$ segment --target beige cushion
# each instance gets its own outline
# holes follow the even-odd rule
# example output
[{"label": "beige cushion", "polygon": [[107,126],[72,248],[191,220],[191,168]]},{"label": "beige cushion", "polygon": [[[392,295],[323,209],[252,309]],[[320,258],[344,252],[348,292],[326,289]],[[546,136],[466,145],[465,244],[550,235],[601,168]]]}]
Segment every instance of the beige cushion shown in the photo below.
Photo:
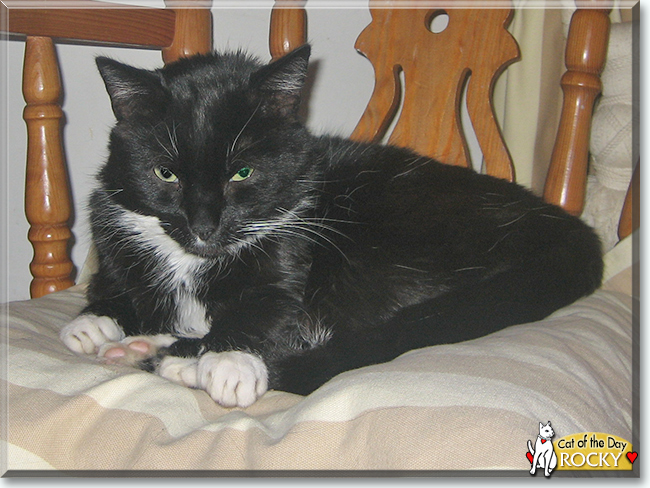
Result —
[{"label": "beige cushion", "polygon": [[12,470],[41,469],[291,469],[526,470],[531,466],[525,457],[527,439],[535,439],[539,421],[552,421],[557,437],[592,430],[632,440],[632,339],[631,253],[630,239],[608,254],[608,277],[605,288],[537,323],[511,327],[483,338],[459,344],[425,348],[405,354],[391,362],[341,374],[307,397],[272,390],[247,410],[220,408],[202,391],[187,389],[140,370],[100,364],[91,358],[73,355],[58,339],[58,332],[84,305],[82,286],[30,302],[13,303],[8,306],[8,468]]}]

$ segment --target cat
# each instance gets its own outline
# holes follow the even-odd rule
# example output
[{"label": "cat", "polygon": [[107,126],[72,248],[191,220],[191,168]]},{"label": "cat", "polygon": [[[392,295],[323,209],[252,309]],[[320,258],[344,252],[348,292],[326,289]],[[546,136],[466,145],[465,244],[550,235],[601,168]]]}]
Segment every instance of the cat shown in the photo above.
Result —
[{"label": "cat", "polygon": [[60,332],[63,342],[76,353],[96,354],[105,361],[135,365],[181,384],[205,390],[217,402],[227,407],[252,405],[268,388],[306,395],[342,371],[388,361],[411,349],[470,340],[515,324],[536,321],[598,288],[603,267],[599,240],[589,226],[517,185],[458,166],[446,165],[403,148],[310,134],[298,114],[310,53],[308,44],[267,65],[240,51],[193,56],[149,72],[102,57],[96,59],[117,121],[110,135],[108,160],[98,173],[98,186],[89,200],[91,229],[100,264],[87,289],[88,306]]},{"label": "cat", "polygon": [[529,451],[532,456],[532,466],[530,472],[531,475],[535,475],[537,467],[544,469],[544,475],[548,478],[557,465],[557,459],[551,439],[555,434],[552,428],[550,420],[546,425],[539,423],[539,434],[536,440],[534,449],[529,439],[528,446]]}]

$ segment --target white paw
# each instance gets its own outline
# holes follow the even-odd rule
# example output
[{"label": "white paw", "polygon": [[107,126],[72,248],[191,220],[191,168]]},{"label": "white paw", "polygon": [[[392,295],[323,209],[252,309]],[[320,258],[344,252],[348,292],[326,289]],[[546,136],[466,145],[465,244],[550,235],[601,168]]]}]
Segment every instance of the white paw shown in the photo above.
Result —
[{"label": "white paw", "polygon": [[203,355],[198,363],[197,387],[204,390],[218,403],[226,407],[246,407],[251,405],[261,396],[265,393],[268,387],[268,375],[266,366],[260,358],[252,354],[238,351],[228,351],[219,353],[209,352]]},{"label": "white paw", "polygon": [[124,338],[124,333],[121,327],[111,318],[107,316],[98,316],[91,314],[87,314],[78,317],[68,324],[64,326],[60,333],[60,338],[69,349],[76,353],[80,353],[91,354],[95,352],[104,344],[111,341],[118,341]]},{"label": "white paw", "polygon": [[118,342],[108,342],[103,344],[98,351],[97,356],[110,364],[119,364],[131,366],[137,366],[139,362],[155,356],[160,348],[172,345],[178,339],[168,334],[158,334],[160,335],[142,336],[129,336]]},{"label": "white paw", "polygon": [[194,388],[198,386],[197,378],[198,364],[199,360],[196,358],[186,358],[171,356],[166,356],[161,361],[156,371],[158,375],[170,381],[187,387]]}]

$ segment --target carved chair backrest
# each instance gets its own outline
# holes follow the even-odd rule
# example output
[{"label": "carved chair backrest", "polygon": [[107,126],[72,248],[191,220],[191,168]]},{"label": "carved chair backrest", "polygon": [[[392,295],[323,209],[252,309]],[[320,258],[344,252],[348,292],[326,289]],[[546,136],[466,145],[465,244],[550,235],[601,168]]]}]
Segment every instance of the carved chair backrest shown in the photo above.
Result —
[{"label": "carved chair backrest", "polygon": [[[389,143],[413,148],[418,152],[449,164],[469,166],[470,161],[468,148],[461,122],[461,95],[467,83],[467,108],[484,156],[486,173],[514,181],[513,165],[495,118],[491,96],[495,80],[504,68],[519,56],[518,44],[506,29],[512,17],[512,9],[449,9],[445,11],[439,9],[371,8],[372,21],[357,39],[356,48],[373,63],[375,71],[375,88],[368,105],[352,136],[359,140],[382,140],[395,116],[400,115],[388,139]],[[448,23],[442,30],[434,32],[431,27],[435,19],[445,17]],[[397,113],[401,104],[401,114]]]}]

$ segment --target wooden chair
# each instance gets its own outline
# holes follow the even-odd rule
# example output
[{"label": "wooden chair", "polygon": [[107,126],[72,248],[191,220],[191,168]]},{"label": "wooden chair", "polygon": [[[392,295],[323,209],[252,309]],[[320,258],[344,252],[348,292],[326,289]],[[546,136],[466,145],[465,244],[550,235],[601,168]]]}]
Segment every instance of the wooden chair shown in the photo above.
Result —
[{"label": "wooden chair", "polygon": [[23,8],[18,1],[0,3],[0,17],[6,20],[4,27],[8,33],[26,36],[23,81],[23,91],[26,104],[24,115],[28,130],[28,142],[25,199],[26,216],[31,226],[28,237],[34,248],[34,257],[29,268],[34,278],[30,286],[31,297],[36,297],[67,288],[73,284],[71,276],[73,265],[68,254],[68,242],[71,236],[69,225],[71,206],[66,165],[61,144],[61,120],[63,113],[60,106],[61,84],[53,38],[89,44],[105,44],[128,47],[161,49],[166,64],[181,57],[210,51],[212,47],[212,24],[210,10],[205,1],[196,0],[168,1],[168,9],[134,8],[93,1],[75,3],[75,8],[58,8],[55,2],[48,3],[48,8]]}]

